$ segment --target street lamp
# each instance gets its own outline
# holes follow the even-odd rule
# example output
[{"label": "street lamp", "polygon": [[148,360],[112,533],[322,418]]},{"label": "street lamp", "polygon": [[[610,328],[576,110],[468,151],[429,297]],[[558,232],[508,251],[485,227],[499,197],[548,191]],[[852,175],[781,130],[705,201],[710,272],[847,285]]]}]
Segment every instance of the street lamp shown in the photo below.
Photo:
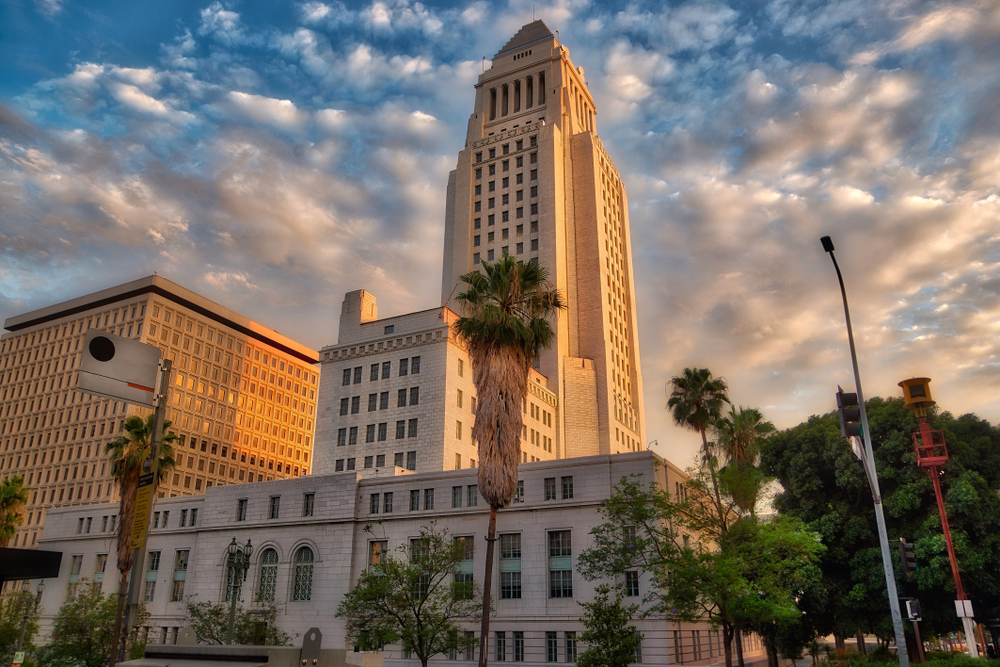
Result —
[{"label": "street lamp", "polygon": [[[25,608],[20,631],[15,651],[15,653],[20,651],[22,646],[29,614],[31,610],[30,598],[25,600]],[[36,588],[37,594],[34,601],[34,610],[37,610],[40,599],[45,587],[43,579]],[[28,593],[30,589],[30,582],[26,580],[22,583],[21,589],[23,593]]]},{"label": "street lamp", "polygon": [[842,276],[834,254],[834,245],[830,236],[823,236],[821,240],[823,248],[830,256],[836,271],[842,295],[849,343],[856,385],[857,399],[860,408],[861,426],[861,434],[864,446],[859,455],[861,459],[872,490],[881,552],[889,602],[900,667],[909,667],[909,660],[906,649],[906,645],[890,550],[887,535],[885,519],[873,452],[870,431],[861,383],[846,292]]},{"label": "street lamp", "polygon": [[227,572],[231,585],[230,590],[231,602],[226,643],[230,646],[233,642],[236,602],[250,564],[250,559],[253,549],[249,538],[242,549],[238,546],[235,536],[228,546],[227,567]]}]

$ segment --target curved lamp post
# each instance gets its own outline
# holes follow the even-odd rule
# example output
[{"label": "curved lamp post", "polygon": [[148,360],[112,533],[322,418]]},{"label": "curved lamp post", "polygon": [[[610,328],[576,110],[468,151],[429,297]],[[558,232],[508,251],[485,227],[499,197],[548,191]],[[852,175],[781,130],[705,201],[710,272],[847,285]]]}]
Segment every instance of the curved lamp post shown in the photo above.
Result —
[{"label": "curved lamp post", "polygon": [[250,564],[250,559],[253,549],[249,538],[242,549],[238,546],[235,536],[228,546],[227,569],[231,584],[230,592],[231,602],[226,643],[231,645],[233,641],[236,602]]},{"label": "curved lamp post", "polygon": [[[15,653],[20,651],[22,646],[29,614],[32,608],[30,603],[30,599],[26,599],[25,604],[25,608],[19,635],[15,649]],[[34,610],[37,610],[41,596],[45,588],[44,579],[36,586],[36,596],[34,602]],[[21,589],[24,593],[28,593],[30,589],[30,582],[25,580],[22,584]]]}]

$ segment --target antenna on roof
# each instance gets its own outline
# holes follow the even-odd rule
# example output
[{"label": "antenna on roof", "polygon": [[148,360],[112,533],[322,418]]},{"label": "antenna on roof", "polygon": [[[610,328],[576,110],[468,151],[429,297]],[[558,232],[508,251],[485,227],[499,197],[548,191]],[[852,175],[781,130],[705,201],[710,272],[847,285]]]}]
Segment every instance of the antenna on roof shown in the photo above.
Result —
[{"label": "antenna on roof", "polygon": [[482,71],[485,72],[485,60],[486,60],[485,56],[483,56],[482,63]]},{"label": "antenna on roof", "polygon": [[557,42],[558,45],[560,42],[560,32],[557,28],[556,30]]},{"label": "antenna on roof", "polygon": [[533,10],[532,17],[533,23],[536,19],[535,18],[535,5],[533,2]]}]

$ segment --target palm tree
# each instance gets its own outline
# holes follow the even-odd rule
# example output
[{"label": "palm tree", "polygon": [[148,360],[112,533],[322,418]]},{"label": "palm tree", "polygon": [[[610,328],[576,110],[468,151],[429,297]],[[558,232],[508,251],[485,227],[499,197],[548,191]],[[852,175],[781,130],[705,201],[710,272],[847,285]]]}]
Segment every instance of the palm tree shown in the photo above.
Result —
[{"label": "palm tree", "polygon": [[[112,465],[112,475],[118,486],[120,500],[119,519],[116,532],[117,556],[117,565],[120,572],[119,603],[115,626],[114,637],[118,638],[125,601],[128,572],[133,566],[134,554],[130,544],[138,484],[144,463],[150,456],[151,437],[154,431],[155,413],[145,418],[136,415],[126,418],[121,426],[122,436],[106,444],[105,451]],[[156,486],[175,465],[171,443],[177,439],[176,435],[167,432],[172,423],[165,420],[158,455]],[[114,666],[116,657],[113,653],[110,664]]]},{"label": "palm tree", "polygon": [[0,483],[0,547],[5,547],[16,533],[17,529],[24,522],[23,508],[27,501],[27,493],[28,489],[23,486],[25,479],[21,476],[13,476]]},{"label": "palm tree", "polygon": [[456,297],[463,304],[465,316],[455,322],[455,331],[468,348],[478,400],[472,438],[478,443],[479,465],[479,492],[490,507],[479,665],[483,667],[487,665],[492,573],[497,511],[509,504],[517,488],[518,467],[521,457],[522,407],[527,391],[528,374],[534,359],[553,342],[555,334],[548,318],[565,306],[558,291],[550,287],[547,281],[548,273],[534,258],[527,263],[518,262],[513,256],[505,256],[495,263],[482,262],[483,272],[470,272],[460,278],[466,289]]},{"label": "palm tree", "polygon": [[671,391],[667,406],[671,411],[674,424],[700,433],[703,445],[702,451],[704,456],[712,456],[707,436],[708,429],[719,420],[722,414],[723,405],[729,403],[727,383],[724,378],[714,378],[708,369],[685,368],[681,376],[674,376],[670,382]]},{"label": "palm tree", "polygon": [[726,467],[721,473],[728,491],[741,509],[752,514],[765,479],[757,468],[764,440],[776,430],[772,423],[764,420],[762,413],[755,408],[735,407],[730,405],[730,411],[715,423],[717,447],[727,461]]}]

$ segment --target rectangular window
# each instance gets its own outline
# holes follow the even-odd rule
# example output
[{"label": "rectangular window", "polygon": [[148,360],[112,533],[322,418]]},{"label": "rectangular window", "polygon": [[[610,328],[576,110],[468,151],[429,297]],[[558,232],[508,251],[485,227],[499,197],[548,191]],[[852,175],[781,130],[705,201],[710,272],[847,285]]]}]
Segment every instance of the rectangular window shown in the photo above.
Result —
[{"label": "rectangular window", "polygon": [[626,596],[634,597],[639,595],[639,573],[636,571],[625,571],[625,588]]},{"label": "rectangular window", "polygon": [[462,438],[462,422],[460,421],[456,421],[456,439],[461,440]]},{"label": "rectangular window", "polygon": [[351,384],[351,371],[350,367],[343,370],[343,381],[341,385],[346,386]]},{"label": "rectangular window", "polygon": [[405,420],[400,420],[396,422],[396,439],[400,439],[405,438],[405,434],[406,424]]},{"label": "rectangular window", "polygon": [[351,414],[358,414],[360,411],[360,396],[354,396],[351,400]]},{"label": "rectangular window", "polygon": [[344,459],[337,459],[335,463],[335,472],[340,472],[344,470]]},{"label": "rectangular window", "polygon": [[411,374],[420,374],[420,356],[416,356],[411,359]]},{"label": "rectangular window", "polygon": [[386,556],[388,548],[388,540],[382,540],[380,541],[374,541],[370,542],[369,557],[369,565],[376,565],[381,564]]},{"label": "rectangular window", "polygon": [[433,488],[429,489],[424,489],[424,510],[430,510],[434,509],[434,489]]},{"label": "rectangular window", "polygon": [[500,535],[500,599],[521,599],[521,533]]},{"label": "rectangular window", "polygon": [[190,521],[189,525],[192,527],[196,526],[197,520],[198,510],[199,509],[195,508],[190,510]]},{"label": "rectangular window", "polygon": [[345,446],[347,442],[347,429],[345,428],[338,429],[338,433],[337,446]]},{"label": "rectangular window", "polygon": [[407,438],[413,438],[417,437],[418,418],[408,419]]},{"label": "rectangular window", "polygon": [[481,236],[479,235],[475,235],[473,241],[473,246],[478,248],[481,244]]},{"label": "rectangular window", "polygon": [[514,655],[513,660],[516,662],[524,662],[524,636],[523,631],[513,631],[513,647]]},{"label": "rectangular window", "polygon": [[478,485],[469,485],[467,488],[467,507],[474,507],[478,505]]},{"label": "rectangular window", "polygon": [[565,634],[565,661],[571,663],[575,663],[577,658],[577,641],[576,632],[568,631]]},{"label": "rectangular window", "polygon": [[391,492],[385,492],[383,495],[383,513],[391,513],[392,509],[393,493]]},{"label": "rectangular window", "polygon": [[390,377],[391,367],[391,361],[386,361],[382,363],[382,379],[387,379]]},{"label": "rectangular window", "polygon": [[148,553],[148,567],[145,578],[144,599],[145,602],[152,602],[154,597],[160,559],[160,551],[153,551]]},{"label": "rectangular window", "polygon": [[398,375],[402,377],[408,375],[408,369],[409,359],[405,358],[400,360],[399,365],[399,371]]},{"label": "rectangular window", "polygon": [[378,424],[378,441],[387,441],[387,425],[386,421]]},{"label": "rectangular window", "polygon": [[524,250],[524,246],[523,242],[520,242],[516,244],[516,254],[521,255],[519,254],[523,254]]},{"label": "rectangular window", "polygon": [[550,531],[548,535],[549,551],[550,598],[572,598],[573,594],[572,585],[572,564],[571,531]]},{"label": "rectangular window", "polygon": [[557,632],[553,631],[546,631],[546,662],[558,662],[558,641]]},{"label": "rectangular window", "polygon": [[353,379],[354,384],[360,384],[362,379],[362,367],[358,367],[354,368],[354,381]]},{"label": "rectangular window", "polygon": [[523,167],[523,156],[518,156],[516,160],[516,167],[520,168]]},{"label": "rectangular window", "polygon": [[280,496],[271,496],[269,506],[269,519],[279,519],[280,501]]},{"label": "rectangular window", "polygon": [[530,206],[530,214],[533,215],[537,215],[538,213],[538,204],[533,202]]},{"label": "rectangular window", "polygon": [[354,426],[349,428],[349,432],[348,445],[356,445],[358,440],[358,427]]},{"label": "rectangular window", "polygon": [[531,251],[538,251],[538,239],[532,239],[531,242]]},{"label": "rectangular window", "polygon": [[340,415],[345,416],[349,414],[349,409],[350,401],[348,397],[341,398],[340,407]]},{"label": "rectangular window", "polygon": [[414,471],[416,470],[416,451],[408,451],[407,454],[407,469]]},{"label": "rectangular window", "polygon": [[379,513],[379,511],[381,496],[379,493],[370,494],[370,513],[375,514]]},{"label": "rectangular window", "polygon": [[375,393],[373,393],[368,396],[368,412],[376,411],[378,402],[378,395]]},{"label": "rectangular window", "polygon": [[400,389],[397,393],[397,407],[405,407],[407,404],[407,396],[408,394],[407,389]]},{"label": "rectangular window", "polygon": [[487,257],[488,261],[492,261],[494,260],[494,256],[495,254],[493,249],[489,249],[487,253]]},{"label": "rectangular window", "polygon": [[544,497],[546,501],[556,499],[556,489],[555,478],[544,478]]},{"label": "rectangular window", "polygon": [[496,661],[501,662],[506,661],[506,632],[500,631],[495,633],[496,657]]},{"label": "rectangular window", "polygon": [[379,410],[383,410],[388,409],[389,405],[389,392],[385,391],[380,393],[379,398]]},{"label": "rectangular window", "polygon": [[247,512],[247,499],[239,499],[238,502],[237,516],[236,521],[245,521]]},{"label": "rectangular window", "polygon": [[420,508],[420,490],[410,490],[410,511],[418,511]]},{"label": "rectangular window", "polygon": [[480,264],[481,260],[480,253],[474,253],[473,258],[473,264],[475,265]]},{"label": "rectangular window", "polygon": [[419,403],[419,387],[414,387],[410,389],[410,397],[409,401],[411,406],[418,405]]},{"label": "rectangular window", "polygon": [[461,486],[452,486],[452,508],[462,508],[463,490]]},{"label": "rectangular window", "polygon": [[179,602],[183,600],[183,597],[189,558],[189,550],[177,550],[175,556],[175,563],[172,586],[171,597],[171,602]]},{"label": "rectangular window", "polygon": [[456,392],[456,405],[459,409],[463,407],[463,392],[459,388]]},{"label": "rectangular window", "polygon": [[537,169],[532,169],[530,172],[530,179],[533,180],[537,180]]},{"label": "rectangular window", "polygon": [[303,504],[302,517],[310,517],[314,515],[315,493],[307,493],[303,495]]},{"label": "rectangular window", "polygon": [[[379,363],[374,363],[376,364],[371,364],[370,371],[370,381],[377,381],[379,376]],[[389,333],[388,331],[385,333]]]},{"label": "rectangular window", "polygon": [[517,504],[524,503],[524,484],[523,480],[519,480],[516,487],[515,494],[512,500],[513,503]]},{"label": "rectangular window", "polygon": [[347,469],[348,471],[352,471],[356,469],[356,459],[354,458],[351,458],[347,459]]},{"label": "rectangular window", "polygon": [[561,478],[562,496],[564,500],[573,498],[573,476],[565,476]]},{"label": "rectangular window", "polygon": [[385,455],[383,454],[379,454],[381,455],[376,455],[376,464],[375,464],[377,468],[384,467],[385,465]]}]

